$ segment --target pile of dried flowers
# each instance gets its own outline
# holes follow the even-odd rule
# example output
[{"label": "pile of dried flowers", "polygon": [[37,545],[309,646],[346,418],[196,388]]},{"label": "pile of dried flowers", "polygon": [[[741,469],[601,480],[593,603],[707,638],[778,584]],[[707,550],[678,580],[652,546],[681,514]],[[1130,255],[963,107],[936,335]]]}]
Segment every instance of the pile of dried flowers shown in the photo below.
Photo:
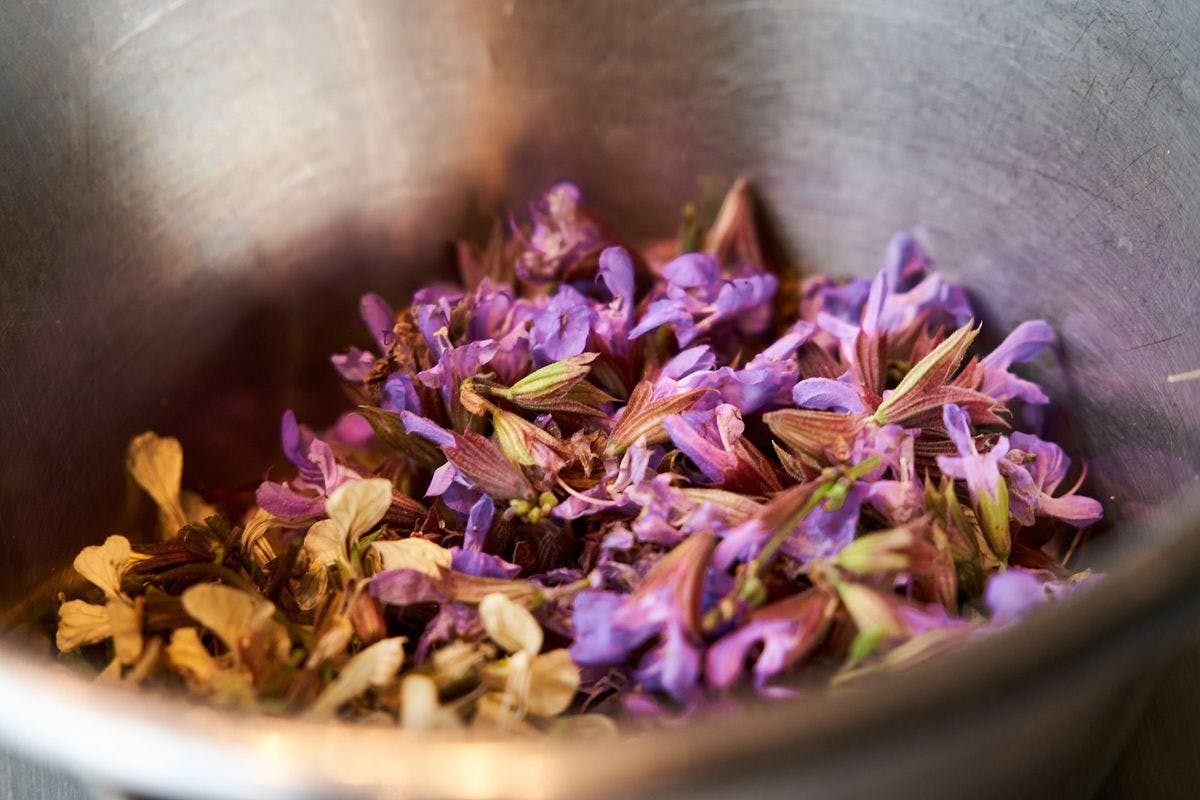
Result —
[{"label": "pile of dried flowers", "polygon": [[737,183],[707,232],[688,222],[678,242],[634,251],[566,183],[553,186],[509,237],[498,231],[484,250],[459,245],[462,286],[428,285],[398,314],[375,294],[362,298],[361,315],[375,346],[332,357],[359,408],[320,436],[284,413],[281,445],[296,474],[260,484],[255,507],[217,511],[181,488],[182,454],[178,441],[145,433],[131,443],[127,468],[160,508],[162,541],[135,545],[120,535],[81,552],[74,566],[96,589],[60,605],[57,644],[65,652],[84,647],[109,663],[102,676],[123,682],[177,685],[220,704],[424,728],[482,727],[518,731],[605,728],[607,717],[563,713],[599,708],[649,714],[688,711],[746,681],[769,695],[783,693],[800,668],[836,679],[926,656],[1072,590],[1090,576],[1064,568],[1070,533],[1100,519],[1098,502],[1060,490],[1070,463],[1058,445],[1007,428],[1012,404],[1047,404],[1042,388],[1009,372],[1053,343],[1046,322],[1024,322],[986,356],[971,355],[978,330],[964,292],[935,271],[913,238],[897,235],[875,280],[799,279],[767,262],[745,182]]}]

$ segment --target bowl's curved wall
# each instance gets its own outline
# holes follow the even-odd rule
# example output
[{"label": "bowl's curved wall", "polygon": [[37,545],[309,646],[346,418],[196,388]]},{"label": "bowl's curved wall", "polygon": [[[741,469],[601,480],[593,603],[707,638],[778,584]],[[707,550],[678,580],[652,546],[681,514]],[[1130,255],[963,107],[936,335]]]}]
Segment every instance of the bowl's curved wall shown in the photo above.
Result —
[{"label": "bowl's curved wall", "polygon": [[754,175],[794,253],[830,272],[870,272],[894,229],[918,226],[940,265],[970,286],[997,329],[1043,315],[1062,333],[1061,359],[1039,365],[1093,467],[1094,486],[1118,521],[1134,521],[1200,472],[1199,382],[1167,385],[1165,376],[1200,366],[1200,7],[1186,0],[1052,3],[937,0],[696,4],[688,2],[450,3],[114,0],[85,4],[9,3],[0,8],[0,597],[9,604],[120,518],[121,453],[130,435],[149,427],[184,438],[189,484],[203,488],[230,471],[249,482],[275,456],[275,416],[286,405],[319,422],[338,401],[322,355],[354,340],[354,297],[370,287],[398,297],[443,266],[442,247],[454,235],[483,232],[492,212],[524,203],[554,178],[575,177],[596,205],[636,235],[669,229],[684,199],[709,199],[739,172]]}]

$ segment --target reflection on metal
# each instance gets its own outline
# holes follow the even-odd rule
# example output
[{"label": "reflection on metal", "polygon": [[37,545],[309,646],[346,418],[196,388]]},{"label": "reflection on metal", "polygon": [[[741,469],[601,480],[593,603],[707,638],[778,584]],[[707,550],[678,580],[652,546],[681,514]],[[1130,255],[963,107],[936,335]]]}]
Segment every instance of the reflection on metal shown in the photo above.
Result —
[{"label": "reflection on metal", "polygon": [[[743,171],[757,179],[793,252],[831,272],[870,272],[892,231],[920,224],[940,266],[977,290],[995,327],[1044,315],[1062,332],[1061,360],[1041,367],[1071,434],[1124,537],[1104,592],[934,666],[844,695],[806,699],[612,743],[418,741],[399,732],[241,718],[90,685],[50,666],[46,649],[0,648],[0,736],[14,747],[109,783],[172,796],[290,797],[348,793],[424,796],[614,796],[638,789],[836,796],[1088,795],[1135,705],[1111,704],[1171,639],[1200,569],[1200,548],[1180,504],[1169,504],[1173,525],[1150,524],[1157,507],[1200,468],[1195,384],[1165,380],[1196,365],[1200,237],[1200,8],[1189,1],[1063,4],[869,0],[696,4],[688,2],[444,3],[137,0],[71,6],[34,0],[0,5],[0,601],[10,609],[83,545],[133,524],[139,509],[122,501],[121,453],[131,433],[152,428],[184,439],[189,485],[205,489],[230,472],[251,481],[276,454],[274,418],[285,405],[319,421],[339,402],[323,356],[352,339],[355,295],[369,287],[400,297],[442,267],[442,245],[457,234],[482,235],[497,209],[518,206],[556,178],[575,177],[593,202],[636,235],[673,229],[682,201],[705,201]],[[945,783],[970,763],[970,785]]]}]

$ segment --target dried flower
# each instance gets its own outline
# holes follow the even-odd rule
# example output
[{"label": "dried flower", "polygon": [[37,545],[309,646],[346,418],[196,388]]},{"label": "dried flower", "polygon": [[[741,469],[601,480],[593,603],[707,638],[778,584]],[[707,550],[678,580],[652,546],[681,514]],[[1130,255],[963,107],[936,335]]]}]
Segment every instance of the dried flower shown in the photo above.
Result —
[{"label": "dried flower", "polygon": [[180,686],[215,703],[328,719],[391,721],[412,730],[476,728],[520,734],[612,733],[607,717],[555,718],[606,699],[629,712],[683,713],[747,680],[763,695],[785,695],[787,675],[841,659],[838,683],[883,669],[912,668],[988,625],[1004,625],[1092,580],[1057,564],[1051,542],[1100,518],[1102,508],[1075,485],[1063,492],[1070,461],[1058,445],[1009,428],[1015,403],[1048,403],[1041,386],[1010,371],[1052,345],[1054,333],[1044,321],[1024,322],[990,353],[976,352],[979,329],[965,291],[938,272],[912,236],[893,237],[878,274],[843,282],[815,274],[797,285],[781,255],[769,250],[750,185],[737,181],[708,230],[691,207],[679,246],[632,249],[565,183],[552,186],[530,209],[528,225],[496,226],[486,247],[457,246],[464,286],[427,285],[398,311],[376,294],[363,295],[358,311],[372,344],[332,356],[357,409],[322,432],[283,412],[278,436],[289,470],[261,482],[249,509],[236,491],[221,494],[220,513],[181,487],[182,451],[177,440],[144,433],[130,444],[127,470],[159,507],[161,523],[148,545],[117,537],[80,552],[75,569],[90,586],[60,604],[56,644],[106,664],[102,680]]}]

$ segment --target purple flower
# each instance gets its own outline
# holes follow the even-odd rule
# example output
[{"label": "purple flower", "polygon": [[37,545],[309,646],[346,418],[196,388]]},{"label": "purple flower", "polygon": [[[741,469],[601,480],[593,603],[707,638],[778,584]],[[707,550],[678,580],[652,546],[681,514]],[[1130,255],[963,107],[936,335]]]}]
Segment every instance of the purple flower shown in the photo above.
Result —
[{"label": "purple flower", "polygon": [[350,382],[359,383],[365,381],[373,368],[376,361],[376,356],[369,352],[356,348],[350,348],[344,353],[332,355],[329,360],[342,378]]},{"label": "purple flower", "polygon": [[690,536],[661,558],[648,572],[636,590],[631,595],[615,597],[605,592],[581,592],[575,602],[573,623],[577,638],[571,648],[571,656],[579,665],[623,663],[633,650],[657,636],[659,642],[641,659],[637,677],[653,689],[666,691],[683,702],[688,698],[698,677],[701,652],[693,640],[698,631],[701,599],[708,562],[714,539],[708,532]]},{"label": "purple flower", "polygon": [[[864,313],[863,330],[870,332],[877,330],[900,330],[908,327],[923,314],[929,315],[929,321],[935,325],[953,324],[956,328],[964,325],[974,314],[962,289],[948,281],[938,273],[926,273],[932,263],[922,248],[909,234],[896,234],[888,245],[884,266],[872,287],[873,294],[877,286],[882,290],[878,310],[873,312],[869,298]],[[867,316],[874,315],[869,326]]]},{"label": "purple flower", "polygon": [[729,404],[722,404],[712,411],[686,411],[681,414],[664,418],[663,424],[676,447],[689,457],[713,484],[725,483],[727,473],[735,472],[739,465],[739,459],[732,449],[744,430],[744,424],[737,408]]},{"label": "purple flower", "polygon": [[667,283],[666,296],[652,301],[639,321],[630,333],[630,338],[635,338],[664,325],[671,325],[682,348],[697,337],[709,333],[717,323],[736,318],[738,330],[746,334],[761,334],[769,317],[769,302],[779,283],[773,275],[763,272],[752,272],[745,276],[726,280],[720,279],[720,268],[712,254],[688,253],[673,260],[664,267],[662,274]]},{"label": "purple flower", "polygon": [[1026,363],[1032,360],[1044,349],[1052,345],[1055,339],[1053,328],[1043,320],[1033,320],[1022,323],[991,353],[979,362],[983,372],[982,391],[1002,402],[1018,398],[1030,403],[1041,404],[1049,403],[1049,399],[1037,384],[1011,374],[1008,370],[1013,363]]},{"label": "purple flower", "polygon": [[762,645],[754,659],[752,669],[755,687],[764,692],[768,681],[795,664],[819,644],[828,626],[830,607],[829,597],[819,590],[808,590],[759,609],[739,628],[725,635],[708,649],[705,664],[705,675],[710,686],[722,691],[729,689],[744,672],[746,659],[755,646]]},{"label": "purple flower", "polygon": [[545,308],[535,316],[530,338],[534,355],[543,363],[550,363],[581,354],[585,349],[595,312],[587,298],[574,288],[564,283]]},{"label": "purple flower", "polygon": [[570,647],[571,656],[576,663],[582,665],[604,665],[620,663],[637,644],[635,634],[616,625],[614,616],[626,599],[625,595],[614,592],[594,590],[586,590],[576,594],[573,605],[573,617],[574,639]]},{"label": "purple flower", "polygon": [[814,558],[829,558],[854,540],[860,511],[869,489],[867,482],[857,481],[847,490],[842,503],[821,502],[802,518],[796,519],[796,512],[809,495],[800,487],[794,487],[786,493],[778,495],[757,515],[734,527],[717,532],[722,539],[714,554],[713,565],[719,569],[726,569],[736,562],[746,562],[756,557],[769,540],[780,530],[781,524],[791,525],[791,529],[781,548],[782,552],[805,565]]},{"label": "purple flower", "polygon": [[984,601],[992,615],[993,623],[1003,625],[1023,618],[1039,606],[1068,596],[1078,589],[1099,579],[1099,575],[1088,574],[1080,580],[1061,581],[1051,572],[1044,570],[1030,570],[1016,567],[1012,567],[993,575],[988,580],[984,594]]},{"label": "purple flower", "polygon": [[866,409],[859,394],[852,385],[841,380],[832,380],[828,378],[816,377],[799,381],[792,390],[792,400],[797,407],[818,410],[828,410],[844,413],[864,413]]},{"label": "purple flower", "polygon": [[367,293],[362,296],[359,305],[360,317],[375,341],[381,354],[387,354],[394,340],[393,330],[396,322],[396,317],[395,313],[388,303],[378,295],[373,293]]},{"label": "purple flower", "polygon": [[938,467],[944,474],[965,481],[983,527],[984,534],[996,555],[1002,560],[1007,560],[1010,546],[1009,531],[1009,494],[1006,483],[1001,479],[1000,464],[1009,447],[1009,440],[1002,435],[988,453],[979,454],[970,430],[970,419],[968,413],[956,405],[948,404],[943,408],[943,419],[946,430],[959,452],[958,456],[939,455],[937,459]]},{"label": "purple flower", "polygon": [[596,305],[592,319],[595,338],[606,352],[625,357],[629,355],[631,348],[629,332],[632,325],[634,306],[636,302],[633,264],[627,252],[621,247],[608,247],[601,253],[596,281],[604,285],[612,299],[606,304]]},{"label": "purple flower", "polygon": [[657,645],[650,650],[640,661],[635,676],[647,691],[664,691],[682,704],[694,700],[704,652],[678,624],[670,624],[664,630]]},{"label": "purple flower", "polygon": [[421,410],[421,402],[411,375],[406,372],[398,371],[389,375],[384,384],[384,399],[380,405],[383,409],[395,412],[407,411],[419,414]]},{"label": "purple flower", "polygon": [[293,413],[289,411],[282,416],[281,437],[285,453],[298,467],[300,475],[288,485],[265,480],[255,492],[258,505],[275,516],[291,521],[298,521],[323,516],[325,498],[346,482],[360,477],[358,473],[338,463],[334,453],[327,443],[315,437],[309,439],[307,453],[301,455],[302,435]]},{"label": "purple flower", "polygon": [[[1102,507],[1096,500],[1075,494],[1078,485],[1057,498],[1052,495],[1065,478],[1071,462],[1061,447],[1032,435],[1017,432],[1012,435],[1013,448],[1008,459],[1000,464],[1009,485],[1010,507],[1015,518],[1023,525],[1032,525],[1035,517],[1050,517],[1059,519],[1075,527],[1085,527],[1102,518]],[[1014,461],[1013,457],[1021,454],[1031,457],[1032,461],[1024,465]]]},{"label": "purple flower", "polygon": [[462,547],[451,547],[453,569],[459,572],[480,577],[513,578],[520,574],[521,568],[483,550],[494,513],[494,503],[491,497],[484,493],[470,508]]},{"label": "purple flower", "polygon": [[543,283],[570,277],[576,266],[598,250],[604,243],[604,237],[598,223],[580,204],[581,193],[575,185],[564,182],[553,185],[530,209],[533,229],[526,244],[527,248],[517,263],[516,270],[522,280],[531,283]]},{"label": "purple flower", "polygon": [[818,504],[791,535],[783,543],[781,551],[805,565],[814,558],[828,558],[836,554],[853,540],[857,529],[861,506],[869,491],[869,485],[863,481],[857,481],[847,491],[844,502],[832,509],[825,503]]}]

